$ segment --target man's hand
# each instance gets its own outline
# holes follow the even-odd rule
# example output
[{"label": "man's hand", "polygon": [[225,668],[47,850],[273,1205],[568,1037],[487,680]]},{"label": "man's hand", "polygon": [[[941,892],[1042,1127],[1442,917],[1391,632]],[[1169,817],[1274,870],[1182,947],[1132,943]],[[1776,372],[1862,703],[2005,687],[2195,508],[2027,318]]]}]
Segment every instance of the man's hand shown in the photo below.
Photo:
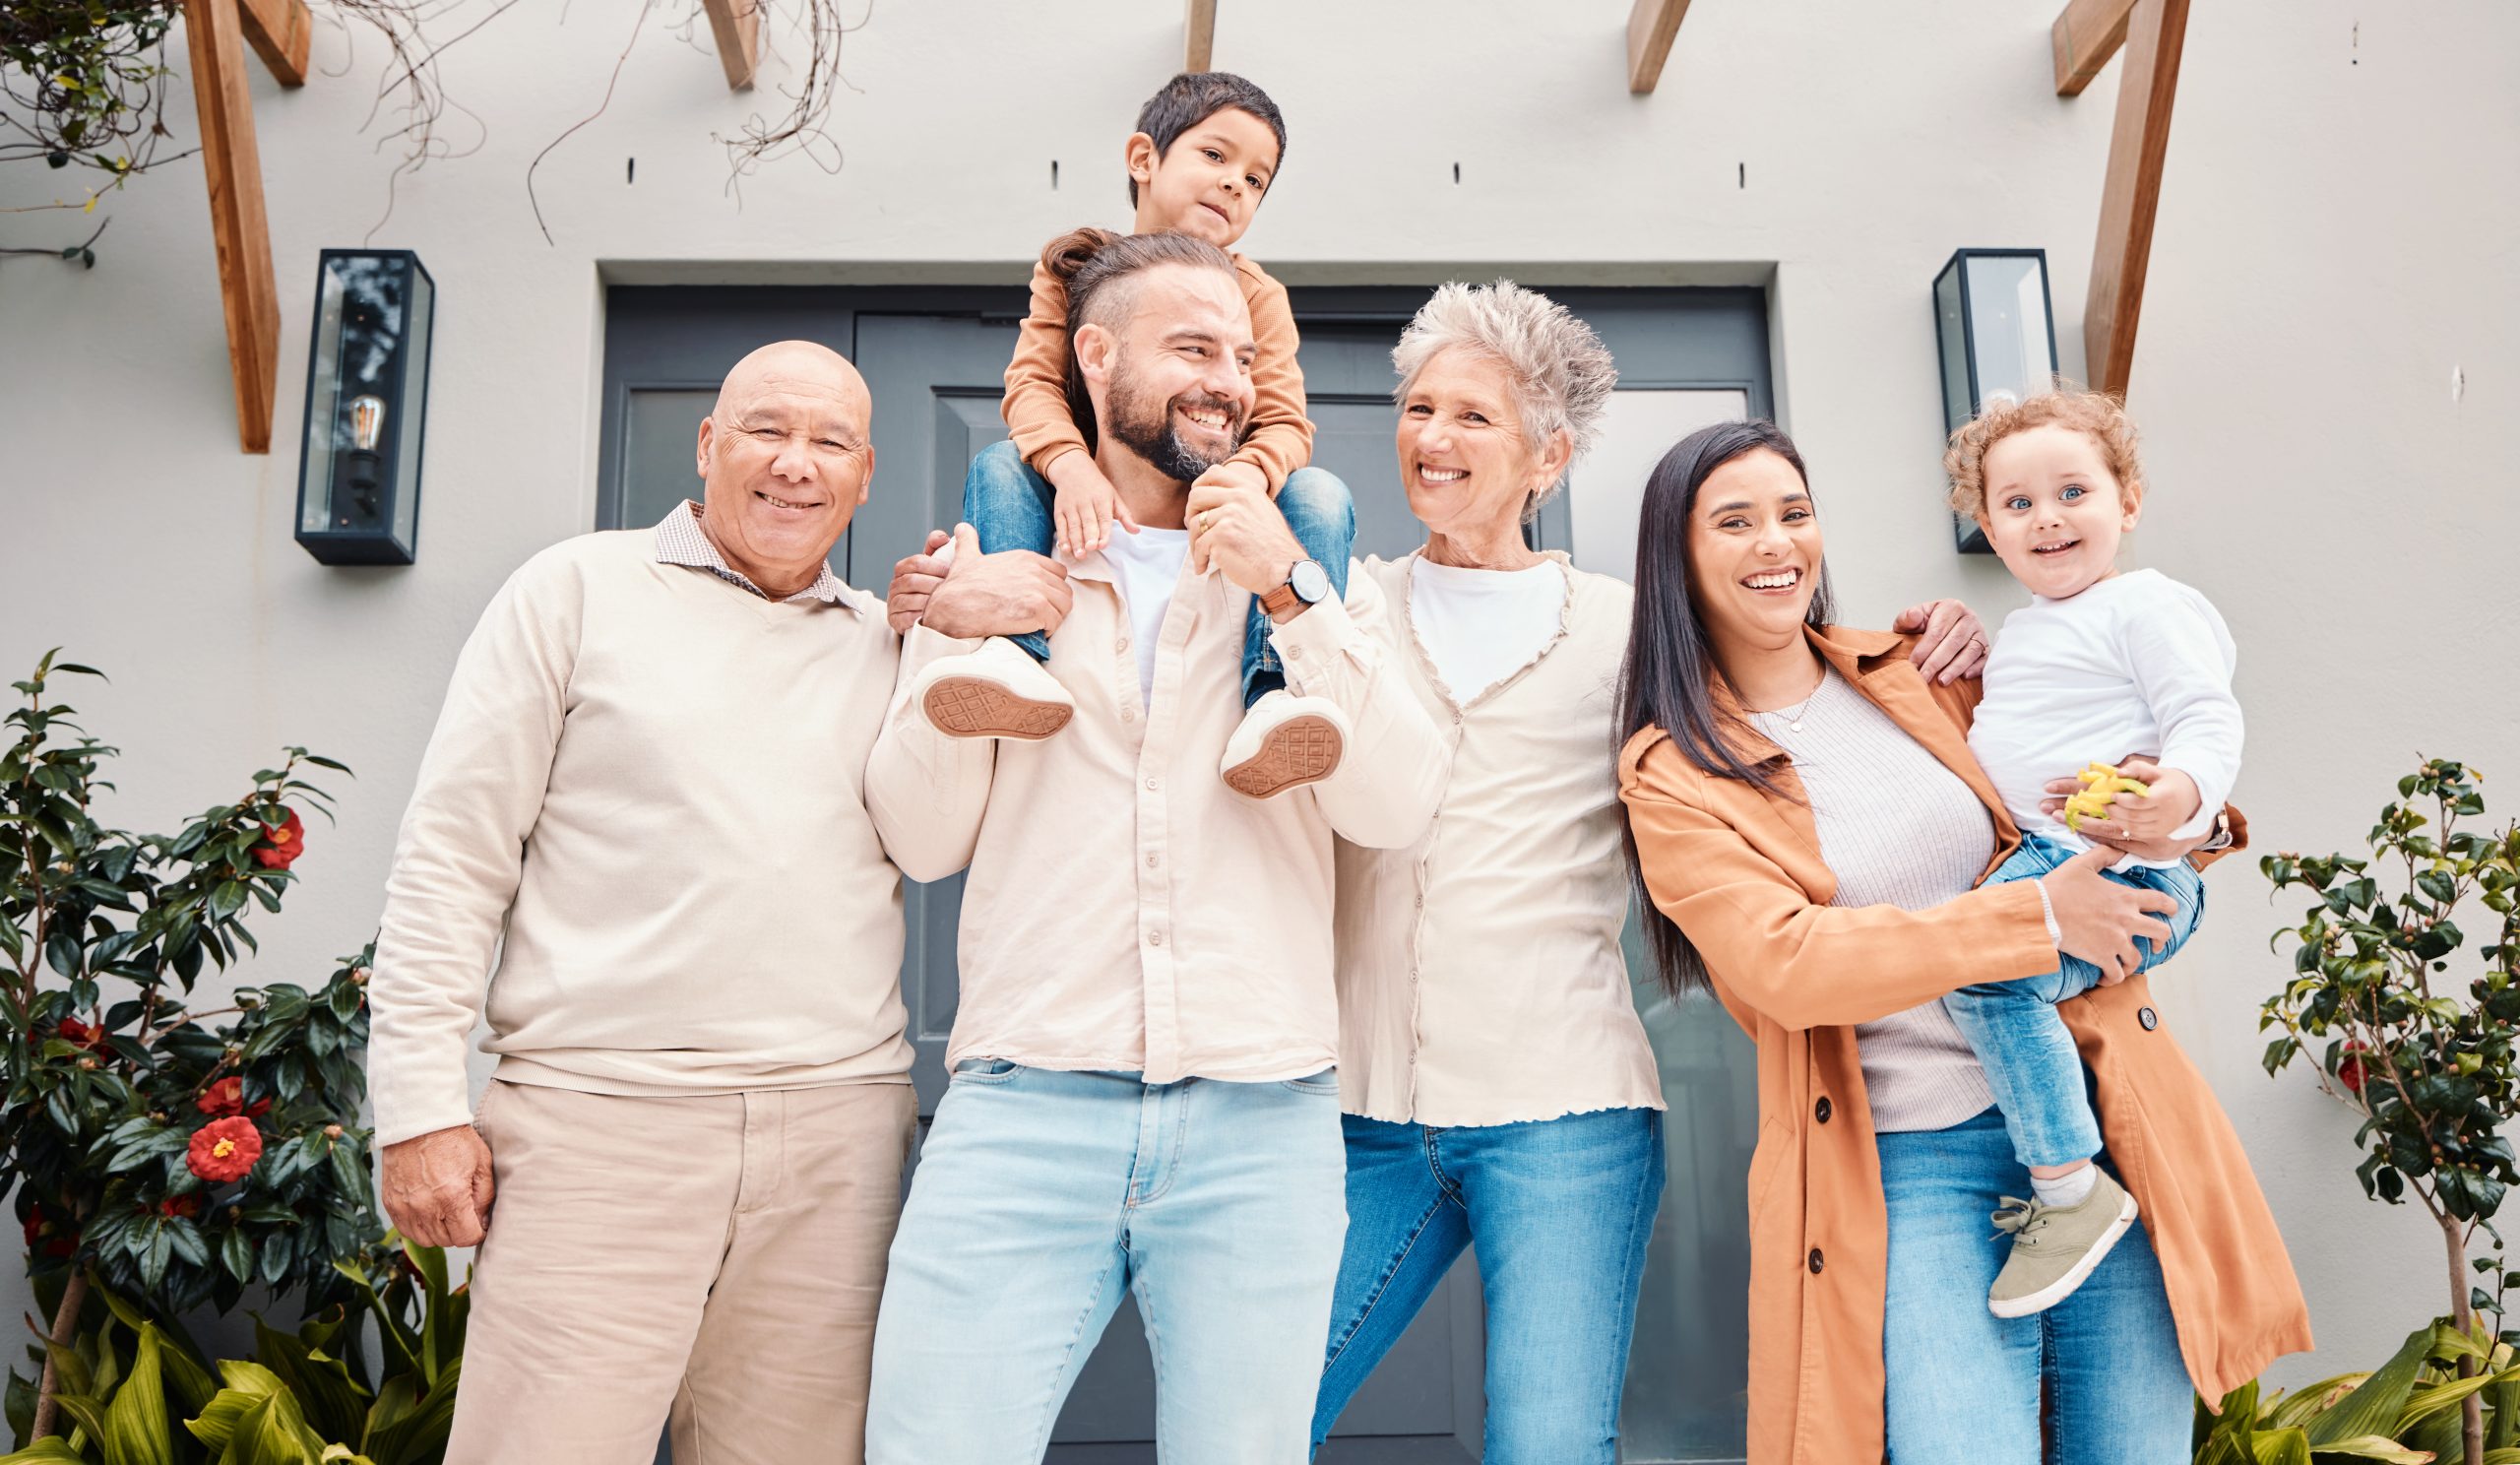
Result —
[{"label": "man's hand", "polygon": [[1893,622],[1894,631],[1922,634],[1911,657],[1928,681],[1938,680],[1944,684],[1982,674],[1989,645],[1977,615],[1957,600],[1939,600],[1907,608]]},{"label": "man's hand", "polygon": [[1072,557],[1102,548],[1108,542],[1111,524],[1116,520],[1123,530],[1134,535],[1139,528],[1113,485],[1086,452],[1071,451],[1054,460],[1048,477],[1054,487],[1053,520],[1056,543]]},{"label": "man's hand", "polygon": [[[982,554],[974,529],[967,524],[957,526],[950,544],[950,561],[940,580],[928,588],[912,618],[944,635],[965,638],[1054,631],[1072,606],[1072,592],[1065,567],[1057,561],[1024,549]],[[920,596],[919,583],[931,578],[914,562],[938,556],[913,556],[896,567],[891,615],[899,625],[905,602]],[[930,545],[938,544],[938,537],[931,532]]]},{"label": "man's hand", "polygon": [[484,1238],[494,1195],[493,1164],[490,1149],[472,1126],[455,1125],[386,1146],[382,1152],[381,1198],[389,1219],[404,1236],[416,1244],[441,1247],[478,1245]]},{"label": "man's hand", "polygon": [[950,561],[938,554],[953,538],[942,530],[930,530],[922,552],[907,556],[897,562],[886,600],[889,625],[897,635],[907,635],[911,627],[917,623],[936,588],[943,583]]},{"label": "man's hand", "polygon": [[1237,587],[1259,597],[1286,584],[1294,562],[1307,556],[1269,495],[1248,477],[1236,475],[1223,481],[1211,480],[1226,472],[1222,467],[1192,485],[1183,514],[1191,535],[1190,563],[1198,573],[1216,568]]},{"label": "man's hand", "polygon": [[[2103,819],[2083,818],[2078,834],[2090,843],[2144,860],[2176,860],[2184,857],[2211,839],[2213,831],[2191,838],[2174,838],[2172,833],[2195,817],[2201,807],[2201,793],[2187,774],[2162,768],[2151,758],[2131,755],[2115,764],[2122,776],[2150,785],[2153,796],[2119,793]],[[2048,783],[2042,808],[2052,817],[2063,817],[2064,797],[2082,789],[2078,779],[2066,778]]]}]

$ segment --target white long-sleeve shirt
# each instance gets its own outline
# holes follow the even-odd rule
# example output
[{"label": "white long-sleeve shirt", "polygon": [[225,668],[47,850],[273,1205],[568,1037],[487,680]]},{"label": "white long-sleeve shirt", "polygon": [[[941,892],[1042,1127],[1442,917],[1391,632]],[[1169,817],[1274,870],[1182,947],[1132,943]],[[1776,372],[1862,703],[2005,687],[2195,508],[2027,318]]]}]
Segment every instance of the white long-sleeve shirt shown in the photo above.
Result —
[{"label": "white long-sleeve shirt", "polygon": [[2066,600],[2038,598],[2006,618],[1984,672],[1984,694],[1970,733],[1970,746],[2025,835],[2045,835],[2081,851],[2089,844],[2040,808],[2048,781],[2074,776],[2089,764],[2144,755],[2192,779],[2202,796],[2197,815],[2177,832],[2182,838],[2203,834],[2228,799],[2238,773],[2243,739],[2243,715],[2230,685],[2237,654],[2223,617],[2200,592],[2150,569],[2108,578]]},{"label": "white long-sleeve shirt", "polygon": [[1407,846],[1421,837],[1443,794],[1447,761],[1428,715],[1403,682],[1379,624],[1395,610],[1362,567],[1352,569],[1345,600],[1327,599],[1271,630],[1292,691],[1335,701],[1352,724],[1341,768],[1327,779],[1263,801],[1246,798],[1222,783],[1219,763],[1243,713],[1239,670],[1252,597],[1218,574],[1182,570],[1161,617],[1151,701],[1141,689],[1136,628],[1118,573],[1107,550],[1067,558],[1074,605],[1051,638],[1047,669],[1074,698],[1075,717],[1057,735],[1034,742],[947,737],[931,726],[911,695],[922,667],[977,646],[916,625],[904,644],[901,682],[866,768],[866,808],[905,874],[931,880],[968,866],[959,926],[960,993],[946,1062],[988,1056],[1050,1069],[1139,1071],[1150,1084],[1194,1077],[1240,1082],[1292,1079],[1332,1067],[1339,1057],[1339,1010],[1333,975],[1333,834],[1369,847]]}]

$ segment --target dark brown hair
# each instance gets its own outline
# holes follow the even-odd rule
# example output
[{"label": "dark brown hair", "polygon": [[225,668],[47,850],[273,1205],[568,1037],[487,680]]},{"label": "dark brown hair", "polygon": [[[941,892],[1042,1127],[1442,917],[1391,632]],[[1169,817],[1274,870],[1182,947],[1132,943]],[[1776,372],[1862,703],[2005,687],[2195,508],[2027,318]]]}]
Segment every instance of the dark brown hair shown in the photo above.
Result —
[{"label": "dark brown hair", "polygon": [[1127,314],[1135,293],[1126,282],[1143,270],[1170,264],[1217,270],[1232,278],[1236,268],[1222,248],[1177,231],[1129,235],[1088,225],[1052,239],[1040,258],[1041,267],[1064,286],[1067,297],[1066,321],[1071,343],[1066,386],[1070,413],[1091,453],[1099,442],[1093,407],[1073,348],[1076,328],[1090,324],[1112,328]]},{"label": "dark brown hair", "polygon": [[[1280,156],[1269,171],[1273,174],[1282,163],[1287,143],[1286,125],[1280,109],[1264,91],[1237,75],[1220,72],[1183,72],[1168,80],[1142,107],[1134,130],[1150,137],[1160,160],[1185,132],[1214,114],[1229,108],[1242,110],[1271,128]],[[1134,207],[1138,201],[1139,185],[1133,176],[1128,181],[1130,203]]]}]

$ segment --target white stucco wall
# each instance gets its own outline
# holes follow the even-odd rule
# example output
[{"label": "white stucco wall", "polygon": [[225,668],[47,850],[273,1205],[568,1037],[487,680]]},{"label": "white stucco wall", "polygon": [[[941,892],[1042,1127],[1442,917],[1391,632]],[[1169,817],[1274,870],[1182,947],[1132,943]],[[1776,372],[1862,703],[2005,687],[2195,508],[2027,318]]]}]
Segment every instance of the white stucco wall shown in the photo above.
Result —
[{"label": "white stucco wall", "polygon": [[[114,220],[92,274],[30,257],[0,264],[0,668],[63,644],[115,678],[75,692],[94,732],[126,748],[117,816],[169,828],[291,741],[353,763],[338,831],[318,825],[287,914],[264,924],[256,980],[314,980],[372,931],[395,826],[456,649],[486,596],[532,550],[593,525],[602,279],[1013,280],[1047,235],[1079,222],[1125,223],[1115,156],[1139,101],[1179,60],[1180,7],[1169,0],[1080,0],[1060,7],[932,0],[880,6],[848,41],[833,173],[790,159],[725,194],[724,154],[708,140],[768,98],[727,94],[714,58],[650,18],[607,113],[557,149],[537,175],[553,244],[536,232],[523,184],[533,155],[597,105],[635,13],[623,4],[517,8],[445,58],[447,90],[483,119],[479,150],[408,177],[374,244],[416,248],[440,285],[419,564],[404,570],[327,570],[290,541],[310,286],[319,247],[357,244],[385,211],[390,159],[362,132],[382,48],[320,29],[312,83],[284,94],[256,66],[255,99],[283,312],[277,452],[238,454],[216,273],[198,165],[173,164],[99,205]],[[2189,34],[2131,394],[2157,491],[2134,555],[2211,593],[2237,634],[2254,739],[2240,793],[2264,849],[2348,847],[2416,753],[2457,755],[2520,780],[2520,619],[2504,582],[2520,538],[2520,12],[2497,0],[2361,7],[2338,0],[2240,0],[2197,7]],[[1955,245],[2043,245],[2048,252],[2066,370],[2081,370],[2080,316],[2117,73],[2072,102],[2051,95],[2048,0],[1939,0],[1931,6],[1697,0],[1656,96],[1623,89],[1624,0],[1380,6],[1313,0],[1224,0],[1215,62],[1268,86],[1292,120],[1288,163],[1246,245],[1290,280],[1422,283],[1507,265],[1534,281],[1771,279],[1779,405],[1814,467],[1841,589],[1858,620],[1931,594],[1964,594],[1994,619],[2021,597],[1992,561],[1956,557],[1940,513],[1931,276]],[[2161,986],[2163,1004],[2248,1140],[2310,1293],[2327,1356],[2278,1377],[2368,1365],[2440,1302],[2438,1254],[2417,1216],[2364,1202],[2351,1177],[2350,1125],[2300,1083],[2263,1077],[2253,1009],[2283,971],[2263,940],[2277,921],[2247,860],[2217,870],[2206,932]],[[0,213],[0,244],[57,244],[86,232],[78,216]],[[0,210],[46,202],[82,176],[24,165],[0,171]],[[188,136],[193,102],[180,83],[167,116]],[[2520,810],[2520,781],[2495,782],[2498,807]]]}]

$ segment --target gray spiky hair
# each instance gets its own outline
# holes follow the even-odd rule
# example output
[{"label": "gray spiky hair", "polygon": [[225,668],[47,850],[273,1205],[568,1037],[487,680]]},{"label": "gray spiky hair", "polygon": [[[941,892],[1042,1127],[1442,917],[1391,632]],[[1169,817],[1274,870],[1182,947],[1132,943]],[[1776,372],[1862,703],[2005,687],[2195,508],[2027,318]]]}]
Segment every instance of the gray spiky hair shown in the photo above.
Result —
[{"label": "gray spiky hair", "polygon": [[[1563,430],[1573,440],[1569,467],[1595,443],[1617,373],[1610,353],[1587,324],[1546,296],[1501,279],[1489,287],[1451,282],[1438,288],[1406,328],[1392,355],[1401,380],[1394,397],[1403,403],[1425,365],[1447,350],[1468,350],[1500,363],[1507,371],[1525,437],[1537,449]],[[1534,500],[1533,508],[1562,487],[1564,477]]]}]

